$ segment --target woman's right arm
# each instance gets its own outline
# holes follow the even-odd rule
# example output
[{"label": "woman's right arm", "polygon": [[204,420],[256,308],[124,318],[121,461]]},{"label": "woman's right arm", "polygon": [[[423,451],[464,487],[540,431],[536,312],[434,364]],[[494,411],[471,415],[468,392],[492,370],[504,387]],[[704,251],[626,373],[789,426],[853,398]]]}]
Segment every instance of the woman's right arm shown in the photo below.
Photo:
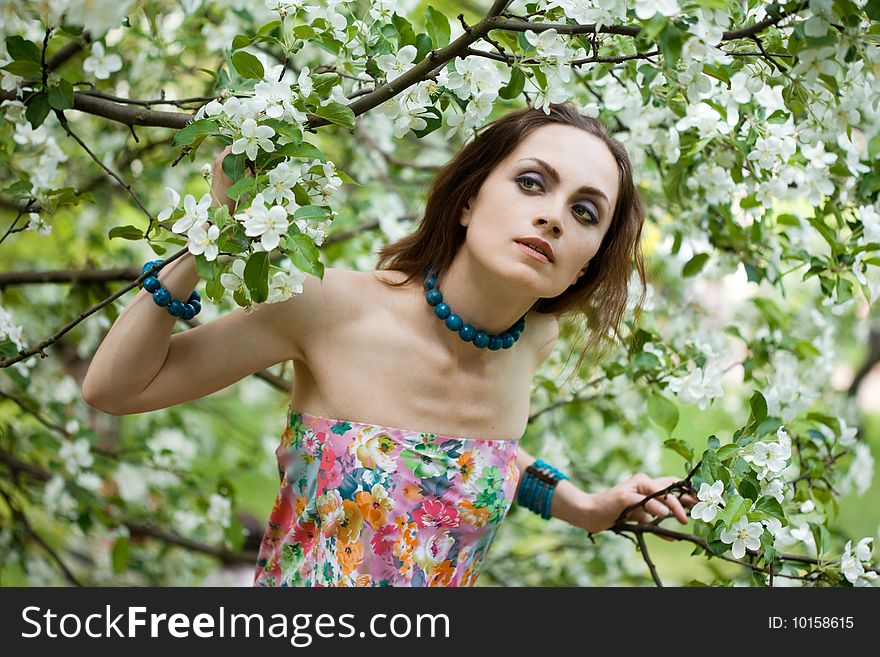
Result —
[{"label": "woman's right arm", "polygon": [[[307,274],[302,292],[281,303],[257,305],[249,316],[241,306],[214,321],[172,335],[176,318],[155,304],[149,292],[141,289],[121,313],[94,355],[83,382],[81,395],[88,405],[111,415],[124,415],[160,409],[196,399],[226,387],[251,374],[289,359],[304,360],[303,345],[305,337],[321,327],[322,310],[332,306],[345,286],[333,283],[346,271],[326,269],[323,280]],[[159,271],[158,279],[174,299],[187,299],[199,281],[192,253],[188,253]]]}]

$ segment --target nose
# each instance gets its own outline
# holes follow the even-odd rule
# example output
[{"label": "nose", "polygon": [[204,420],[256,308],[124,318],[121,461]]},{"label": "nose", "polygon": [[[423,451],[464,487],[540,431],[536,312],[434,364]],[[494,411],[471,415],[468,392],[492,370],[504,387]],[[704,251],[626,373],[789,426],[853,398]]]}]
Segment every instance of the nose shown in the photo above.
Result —
[{"label": "nose", "polygon": [[563,230],[562,222],[561,222],[556,214],[547,214],[535,219],[535,225],[540,226],[547,226],[554,236],[558,236],[562,234]]}]

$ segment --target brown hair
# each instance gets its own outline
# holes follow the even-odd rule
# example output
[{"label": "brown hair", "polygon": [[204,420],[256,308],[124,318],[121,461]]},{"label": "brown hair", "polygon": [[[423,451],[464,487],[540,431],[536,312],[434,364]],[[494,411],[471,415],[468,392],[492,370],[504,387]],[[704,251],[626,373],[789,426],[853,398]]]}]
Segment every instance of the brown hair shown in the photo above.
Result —
[{"label": "brown hair", "polygon": [[491,172],[529,133],[546,124],[559,123],[580,128],[602,140],[617,162],[619,191],[610,226],[599,249],[580,278],[564,292],[556,297],[539,299],[532,308],[537,311],[567,318],[574,324],[574,319],[582,315],[586,320],[581,333],[589,332],[572,375],[578,372],[585,358],[590,354],[602,359],[613,342],[607,338],[619,328],[629,298],[630,263],[634,264],[640,278],[642,290],[634,312],[639,313],[646,294],[645,272],[640,240],[645,211],[632,177],[631,165],[625,147],[618,141],[608,136],[600,120],[582,114],[570,103],[549,105],[549,114],[538,108],[528,107],[510,112],[483,126],[482,132],[460,150],[451,161],[439,169],[431,184],[423,218],[414,233],[379,249],[377,269],[397,269],[407,274],[406,279],[397,283],[382,281],[393,287],[407,285],[431,266],[438,272],[450,265],[465,239],[466,228],[459,223],[461,212],[468,200],[477,194],[483,182]]}]

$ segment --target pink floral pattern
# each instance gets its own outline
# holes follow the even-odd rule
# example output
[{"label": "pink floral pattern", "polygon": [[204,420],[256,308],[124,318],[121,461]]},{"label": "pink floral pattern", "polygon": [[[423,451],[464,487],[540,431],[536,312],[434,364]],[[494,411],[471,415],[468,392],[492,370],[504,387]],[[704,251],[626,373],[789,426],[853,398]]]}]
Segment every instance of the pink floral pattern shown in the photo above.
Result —
[{"label": "pink floral pattern", "polygon": [[511,506],[519,477],[516,461],[518,441],[459,438],[316,416],[287,409],[288,422],[276,453],[282,482],[261,541],[253,586],[473,586],[495,534]]}]

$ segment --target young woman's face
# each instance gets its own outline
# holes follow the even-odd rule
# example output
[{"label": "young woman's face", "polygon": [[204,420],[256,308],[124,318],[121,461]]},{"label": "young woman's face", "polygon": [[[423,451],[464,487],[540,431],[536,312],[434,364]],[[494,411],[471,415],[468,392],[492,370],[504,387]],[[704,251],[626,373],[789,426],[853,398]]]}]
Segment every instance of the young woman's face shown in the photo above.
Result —
[{"label": "young woman's face", "polygon": [[[600,139],[581,129],[561,124],[548,124],[535,129],[503,160],[496,166],[462,212],[459,223],[468,227],[466,245],[469,252],[483,267],[510,277],[529,295],[545,298],[559,296],[582,275],[589,262],[597,252],[610,225],[618,194],[618,169],[612,154]],[[552,249],[551,262],[544,262],[529,255],[516,240],[534,236],[546,240]]]}]

